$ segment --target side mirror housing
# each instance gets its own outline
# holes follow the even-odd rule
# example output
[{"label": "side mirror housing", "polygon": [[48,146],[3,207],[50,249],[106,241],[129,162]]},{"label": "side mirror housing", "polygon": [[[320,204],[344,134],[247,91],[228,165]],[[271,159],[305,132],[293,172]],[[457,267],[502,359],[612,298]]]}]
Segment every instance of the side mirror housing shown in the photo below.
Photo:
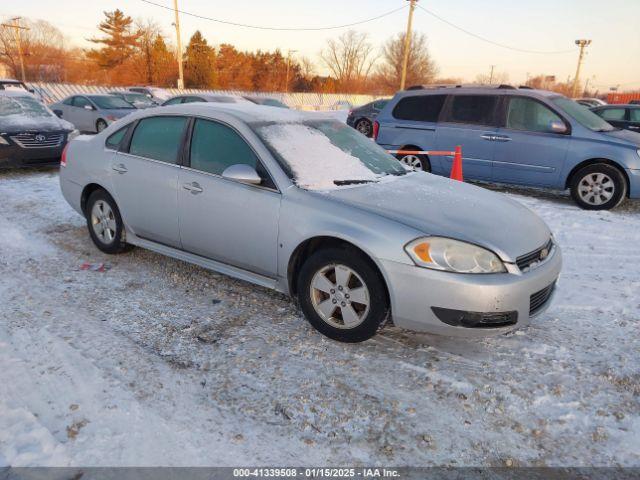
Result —
[{"label": "side mirror housing", "polygon": [[557,121],[551,121],[549,125],[549,130],[554,133],[563,134],[567,133],[568,131],[567,126],[563,123],[565,122]]},{"label": "side mirror housing", "polygon": [[222,172],[222,177],[243,183],[253,185],[259,185],[262,183],[262,179],[254,168],[246,164],[236,164],[228,167]]},{"label": "side mirror housing", "polygon": [[59,118],[62,118],[63,114],[61,110],[53,110],[54,114]]}]

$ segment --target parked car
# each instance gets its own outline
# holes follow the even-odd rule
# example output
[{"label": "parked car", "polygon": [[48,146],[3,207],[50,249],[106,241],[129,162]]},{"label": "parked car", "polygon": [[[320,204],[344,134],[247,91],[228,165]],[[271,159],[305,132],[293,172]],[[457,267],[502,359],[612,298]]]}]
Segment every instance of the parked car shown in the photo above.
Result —
[{"label": "parked car", "polygon": [[607,102],[597,98],[579,98],[575,100],[575,101],[580,104],[589,108],[607,105]]},{"label": "parked car", "polygon": [[144,108],[149,108],[160,105],[147,96],[143,94],[134,92],[124,91],[112,91],[108,93],[120,98],[131,104],[135,107],[139,109]]},{"label": "parked car", "polygon": [[281,101],[274,98],[267,97],[253,96],[242,96],[247,100],[255,104],[275,107],[284,108],[288,109],[289,107]]},{"label": "parked car", "polygon": [[0,90],[0,167],[14,167],[53,164],[59,163],[62,151],[68,140],[74,137],[78,133],[70,123],[60,119],[48,108],[35,97],[26,91],[14,90]]},{"label": "parked car", "polygon": [[161,105],[164,106],[188,103],[208,102],[219,103],[252,103],[242,97],[234,95],[210,94],[188,94],[186,95],[181,95],[175,96],[169,99]]},{"label": "parked car", "polygon": [[628,104],[630,105],[609,105],[602,107],[597,107],[592,109],[593,112],[615,127],[636,132],[640,132],[640,105]]},{"label": "parked car", "polygon": [[640,99],[634,99],[629,102],[629,104],[634,105],[640,105]]},{"label": "parked car", "polygon": [[61,163],[60,183],[64,197],[77,212],[86,217],[89,233],[96,246],[105,253],[118,253],[133,244],[295,296],[310,323],[327,337],[353,343],[371,338],[389,315],[398,327],[441,334],[469,336],[502,333],[524,325],[548,306],[561,268],[561,253],[544,221],[521,204],[493,191],[420,172],[409,172],[389,154],[346,124],[314,115],[262,106],[212,103],[196,103],[136,112],[95,136],[81,136],[71,142]]},{"label": "parked car", "polygon": [[[569,188],[576,203],[584,209],[612,209],[627,197],[640,198],[640,134],[616,129],[592,112],[568,98],[552,92],[503,86],[499,88],[481,87],[441,88],[399,92],[386,106],[377,118],[377,143],[389,150],[451,150],[458,145],[462,146],[465,179],[534,186],[563,190]],[[410,154],[398,156],[399,160],[409,166],[442,175],[449,175],[453,158]]]},{"label": "parked car", "polygon": [[99,132],[103,130],[112,122],[129,114],[136,109],[133,105],[122,99],[112,95],[92,95],[76,95],[70,96],[57,103],[52,104],[50,107],[58,116],[74,124],[77,129],[83,132]]},{"label": "parked car", "polygon": [[135,86],[129,87],[126,90],[133,92],[142,94],[146,96],[153,101],[158,104],[162,103],[171,97],[171,93],[166,90],[162,88],[147,86],[148,87],[140,86]]},{"label": "parked car", "polygon": [[359,107],[354,108],[350,110],[346,121],[347,125],[351,126],[367,137],[373,137],[373,124],[377,116],[389,100],[390,99],[379,99]]}]

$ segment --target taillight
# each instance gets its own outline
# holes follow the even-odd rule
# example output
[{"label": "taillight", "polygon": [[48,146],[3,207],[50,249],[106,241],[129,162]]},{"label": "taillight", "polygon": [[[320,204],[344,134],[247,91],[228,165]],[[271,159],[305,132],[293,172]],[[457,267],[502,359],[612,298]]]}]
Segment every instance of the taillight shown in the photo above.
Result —
[{"label": "taillight", "polygon": [[375,121],[373,127],[373,139],[376,140],[377,140],[379,132],[380,125],[378,121]]},{"label": "taillight", "polygon": [[64,148],[61,155],[60,164],[61,167],[66,167],[67,163],[67,157],[66,159],[67,152],[69,145],[69,143],[67,143]]}]

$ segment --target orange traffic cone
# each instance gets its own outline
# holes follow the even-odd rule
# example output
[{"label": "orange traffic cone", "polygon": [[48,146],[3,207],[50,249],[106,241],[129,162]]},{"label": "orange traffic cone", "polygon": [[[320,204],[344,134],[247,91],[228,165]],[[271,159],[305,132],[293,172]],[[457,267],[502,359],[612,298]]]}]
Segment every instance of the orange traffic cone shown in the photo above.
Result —
[{"label": "orange traffic cone", "polygon": [[463,180],[462,159],[462,151],[461,146],[455,146],[455,153],[452,167],[450,177],[452,179],[460,181],[465,181]]}]

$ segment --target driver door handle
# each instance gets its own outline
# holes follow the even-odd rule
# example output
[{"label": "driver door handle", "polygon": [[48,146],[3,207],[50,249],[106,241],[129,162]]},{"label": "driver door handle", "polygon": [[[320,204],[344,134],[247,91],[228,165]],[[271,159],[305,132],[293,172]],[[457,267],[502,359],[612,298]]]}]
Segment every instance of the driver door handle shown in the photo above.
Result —
[{"label": "driver door handle", "polygon": [[120,164],[112,166],[112,169],[117,172],[121,174],[127,173],[128,170],[124,164],[120,163]]},{"label": "driver door handle", "polygon": [[196,182],[191,182],[193,183],[187,183],[183,184],[183,189],[190,191],[193,195],[198,194],[203,192],[203,190],[200,185]]},{"label": "driver door handle", "polygon": [[482,137],[481,138],[486,140],[491,141],[495,140],[495,136],[493,135],[488,134],[484,134],[480,136]]}]

